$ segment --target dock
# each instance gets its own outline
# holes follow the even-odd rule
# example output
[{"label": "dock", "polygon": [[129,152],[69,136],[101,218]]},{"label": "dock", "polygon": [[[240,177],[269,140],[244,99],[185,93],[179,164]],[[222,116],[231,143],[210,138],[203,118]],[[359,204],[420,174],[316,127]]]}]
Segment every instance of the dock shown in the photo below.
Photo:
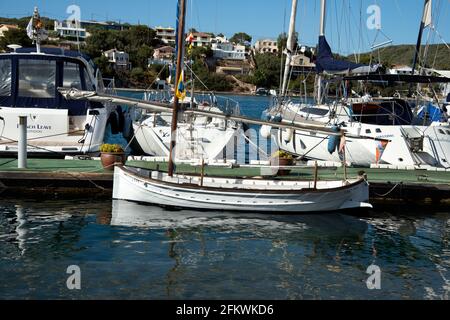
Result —
[{"label": "dock", "polygon": [[[113,184],[113,172],[104,170],[99,160],[32,159],[28,159],[28,169],[17,169],[17,159],[0,159],[0,196],[5,197],[16,197],[20,196],[29,197],[43,196],[50,197],[111,197]],[[370,184],[370,191],[371,201],[375,203],[410,202],[437,204],[450,204],[450,171],[412,170],[399,170],[376,168],[347,168],[347,177],[354,177],[366,173]],[[233,166],[206,166],[205,171],[205,176],[246,177],[255,177],[262,178],[261,167],[249,165]],[[288,176],[278,177],[278,179],[291,179],[314,180],[314,168],[302,166],[293,168]],[[319,168],[318,175],[319,180],[343,179],[344,175],[344,168],[334,167]],[[128,161],[127,165],[162,171],[167,170],[167,163],[163,162],[139,161]],[[201,174],[201,167],[188,164],[179,164],[176,172],[191,174]]]}]

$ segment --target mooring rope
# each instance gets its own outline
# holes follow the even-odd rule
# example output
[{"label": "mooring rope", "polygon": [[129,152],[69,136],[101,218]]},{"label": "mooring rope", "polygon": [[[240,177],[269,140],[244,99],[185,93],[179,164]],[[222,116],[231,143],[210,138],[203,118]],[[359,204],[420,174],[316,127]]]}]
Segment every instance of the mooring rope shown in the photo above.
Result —
[{"label": "mooring rope", "polygon": [[383,195],[378,195],[380,194],[375,193],[376,196],[381,197],[385,197],[392,193],[400,184],[401,186],[401,183],[397,183],[390,191]]}]

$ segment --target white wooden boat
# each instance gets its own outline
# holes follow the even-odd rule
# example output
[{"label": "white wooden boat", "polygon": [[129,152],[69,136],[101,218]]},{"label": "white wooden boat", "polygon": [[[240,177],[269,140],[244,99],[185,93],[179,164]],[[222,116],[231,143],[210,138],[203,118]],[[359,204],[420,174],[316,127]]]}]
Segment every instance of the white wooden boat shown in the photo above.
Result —
[{"label": "white wooden boat", "polygon": [[172,178],[166,173],[130,167],[116,167],[114,177],[113,198],[119,200],[126,200],[136,202],[176,208],[205,210],[261,212],[321,212],[360,208],[372,208],[368,202],[369,196],[369,183],[362,177],[357,179],[345,181],[318,181],[315,189],[313,181],[297,181],[254,179],[242,179],[218,177],[205,177],[190,175],[174,174]]}]

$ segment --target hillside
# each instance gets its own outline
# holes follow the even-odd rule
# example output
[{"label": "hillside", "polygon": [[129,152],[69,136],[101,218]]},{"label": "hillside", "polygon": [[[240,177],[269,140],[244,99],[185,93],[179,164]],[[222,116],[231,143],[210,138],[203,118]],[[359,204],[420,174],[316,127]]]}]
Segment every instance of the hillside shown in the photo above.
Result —
[{"label": "hillside", "polygon": [[[382,64],[388,67],[395,65],[412,65],[415,48],[413,45],[399,45],[395,46],[391,46],[380,50],[380,59]],[[433,67],[437,69],[441,69],[450,70],[450,50],[443,45],[433,45],[429,47],[428,58],[426,64],[427,67]],[[361,63],[369,63],[370,59],[371,53],[366,53],[361,55]],[[378,60],[378,52],[372,54],[374,59]],[[425,48],[426,47],[422,47],[422,53]],[[348,58],[353,59],[353,56]]]}]

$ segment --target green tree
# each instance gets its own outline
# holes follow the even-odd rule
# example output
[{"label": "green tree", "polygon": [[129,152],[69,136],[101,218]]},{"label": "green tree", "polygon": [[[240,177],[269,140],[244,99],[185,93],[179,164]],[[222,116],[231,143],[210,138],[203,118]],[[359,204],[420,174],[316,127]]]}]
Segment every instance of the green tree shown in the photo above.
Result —
[{"label": "green tree", "polygon": [[[285,33],[283,33],[279,35],[277,39],[277,45],[280,56],[287,47],[288,35]],[[297,31],[294,35],[294,49],[295,51],[298,47],[298,35]]]},{"label": "green tree", "polygon": [[264,54],[256,54],[255,59],[257,67],[254,74],[253,79],[253,84],[259,87],[272,88],[277,88],[280,82],[281,58],[277,56],[270,55]]},{"label": "green tree", "polygon": [[0,40],[0,50],[6,51],[8,49],[7,46],[13,44],[19,45],[23,47],[30,47],[32,46],[32,42],[27,35],[25,30],[19,29],[10,29],[4,33],[4,35]]},{"label": "green tree", "polygon": [[249,35],[243,32],[241,32],[234,34],[229,40],[230,42],[243,45],[248,45],[251,43],[252,39],[253,38]]}]

